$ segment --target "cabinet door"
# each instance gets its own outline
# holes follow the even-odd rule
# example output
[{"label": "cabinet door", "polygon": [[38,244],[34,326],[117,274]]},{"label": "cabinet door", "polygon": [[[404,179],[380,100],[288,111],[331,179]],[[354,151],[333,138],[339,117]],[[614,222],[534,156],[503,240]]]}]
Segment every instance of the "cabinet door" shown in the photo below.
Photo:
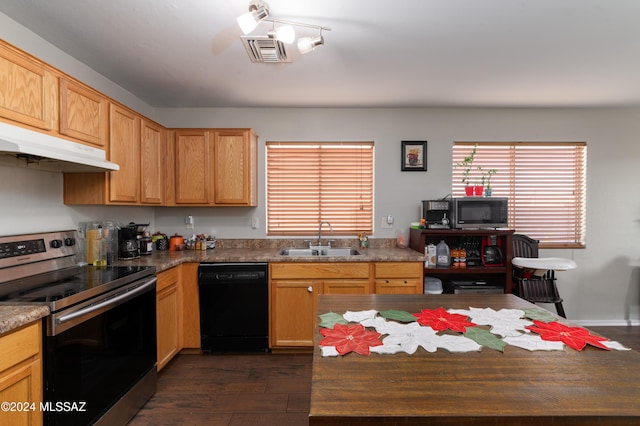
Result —
[{"label": "cabinet door", "polygon": [[108,100],[99,93],[77,83],[60,77],[60,133],[102,148],[106,146],[107,137],[108,115]]},{"label": "cabinet door", "polygon": [[323,286],[323,294],[371,294],[369,280],[366,280],[330,280],[324,281]]},{"label": "cabinet door", "polygon": [[164,201],[164,168],[163,157],[165,138],[165,131],[162,127],[144,119],[141,122],[140,151],[140,202],[146,204],[162,204]]},{"label": "cabinet door", "polygon": [[177,267],[158,273],[156,310],[157,322],[157,368],[159,372],[180,350],[179,343],[180,312],[179,307],[180,303],[179,292],[179,270]]},{"label": "cabinet door", "polygon": [[199,295],[197,271],[199,263],[183,263],[181,267],[182,308],[182,331],[181,339],[183,348],[197,349],[201,348]]},{"label": "cabinet door", "polygon": [[318,293],[322,287],[322,283],[318,281],[304,280],[273,280],[271,288],[271,305],[270,346],[275,347],[306,347],[313,346],[313,341],[315,326],[315,313]]},{"label": "cabinet door", "polygon": [[257,165],[255,151],[255,136],[251,131],[245,130],[215,131],[215,146],[214,167],[215,177],[214,181],[215,187],[214,193],[215,199],[215,204],[232,205],[256,205],[255,198],[255,183],[257,171],[255,166]]},{"label": "cabinet door", "polygon": [[140,119],[135,113],[111,103],[110,110],[110,135],[109,158],[120,166],[120,170],[109,172],[109,202],[118,202],[137,203],[139,199],[140,175]]},{"label": "cabinet door", "polygon": [[42,359],[41,352],[42,330],[40,321],[0,337],[0,372],[0,401],[35,404],[34,410],[0,412],[0,423],[12,425],[42,425],[42,413],[39,408],[42,400]]},{"label": "cabinet door", "polygon": [[423,285],[421,281],[417,279],[375,279],[375,294],[421,294]]},{"label": "cabinet door", "polygon": [[198,131],[178,130],[176,134],[175,145],[175,204],[207,204],[212,202],[211,169],[211,159],[213,155],[213,146],[210,140],[210,133],[206,131]]},{"label": "cabinet door", "polygon": [[56,77],[41,64],[29,57],[0,44],[0,116],[27,125],[43,129],[55,129],[55,120],[57,120],[57,84]]}]

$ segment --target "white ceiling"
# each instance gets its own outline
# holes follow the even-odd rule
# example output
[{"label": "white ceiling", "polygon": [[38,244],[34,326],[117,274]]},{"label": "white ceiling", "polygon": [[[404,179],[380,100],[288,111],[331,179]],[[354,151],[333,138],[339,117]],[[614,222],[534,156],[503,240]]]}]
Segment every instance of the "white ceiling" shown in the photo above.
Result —
[{"label": "white ceiling", "polygon": [[[294,62],[286,64],[252,64],[241,42],[236,17],[248,9],[249,0],[0,0],[0,11],[155,107],[390,107],[445,106],[520,107],[640,106],[640,0],[268,0],[271,17],[330,27],[331,31],[324,31],[325,45],[306,55],[299,55],[293,45],[288,50]],[[251,34],[265,34],[272,25],[264,23]],[[296,28],[300,35],[318,35],[314,30]]]}]

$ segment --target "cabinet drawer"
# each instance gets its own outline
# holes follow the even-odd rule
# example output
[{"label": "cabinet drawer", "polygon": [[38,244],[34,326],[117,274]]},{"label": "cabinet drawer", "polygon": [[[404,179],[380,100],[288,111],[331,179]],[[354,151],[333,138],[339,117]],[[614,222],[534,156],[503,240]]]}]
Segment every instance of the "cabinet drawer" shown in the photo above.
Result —
[{"label": "cabinet drawer", "polygon": [[0,358],[0,372],[15,365],[32,356],[40,354],[40,343],[42,339],[41,332],[41,326],[40,321],[32,324],[13,331],[6,335],[0,336],[0,352],[2,355]]},{"label": "cabinet drawer", "polygon": [[179,282],[179,267],[173,267],[173,268],[163,271],[157,274],[156,293],[159,293],[164,289]]},{"label": "cabinet drawer", "polygon": [[323,294],[371,294],[370,288],[369,279],[342,280],[336,279],[331,280],[325,280],[323,283]]},{"label": "cabinet drawer", "polygon": [[422,273],[423,266],[423,262],[380,262],[375,264],[375,278],[420,278]]},{"label": "cabinet drawer", "polygon": [[331,262],[329,263],[271,263],[271,278],[276,279],[307,278],[305,279],[322,279],[339,278],[343,279],[358,278],[369,278],[369,263],[363,262]]},{"label": "cabinet drawer", "polygon": [[376,279],[375,284],[375,294],[421,294],[423,285],[419,279]]}]

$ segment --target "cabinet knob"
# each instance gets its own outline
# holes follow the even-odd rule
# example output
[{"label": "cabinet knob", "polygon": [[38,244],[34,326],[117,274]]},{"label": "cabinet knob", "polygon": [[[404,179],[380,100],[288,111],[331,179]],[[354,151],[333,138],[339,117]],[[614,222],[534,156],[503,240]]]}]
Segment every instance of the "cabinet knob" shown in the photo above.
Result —
[{"label": "cabinet knob", "polygon": [[313,287],[311,286],[310,285],[307,289],[309,293],[312,293],[313,291]]}]

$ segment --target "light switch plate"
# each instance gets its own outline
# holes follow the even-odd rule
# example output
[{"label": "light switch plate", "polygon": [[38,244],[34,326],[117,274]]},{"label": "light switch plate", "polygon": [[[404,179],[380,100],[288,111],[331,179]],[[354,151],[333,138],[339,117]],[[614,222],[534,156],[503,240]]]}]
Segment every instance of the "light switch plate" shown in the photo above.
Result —
[{"label": "light switch plate", "polygon": [[389,219],[389,217],[393,218],[392,216],[384,216],[383,218],[382,216],[382,221],[381,228],[384,229],[391,229],[393,226],[393,221],[392,219],[390,224]]}]

